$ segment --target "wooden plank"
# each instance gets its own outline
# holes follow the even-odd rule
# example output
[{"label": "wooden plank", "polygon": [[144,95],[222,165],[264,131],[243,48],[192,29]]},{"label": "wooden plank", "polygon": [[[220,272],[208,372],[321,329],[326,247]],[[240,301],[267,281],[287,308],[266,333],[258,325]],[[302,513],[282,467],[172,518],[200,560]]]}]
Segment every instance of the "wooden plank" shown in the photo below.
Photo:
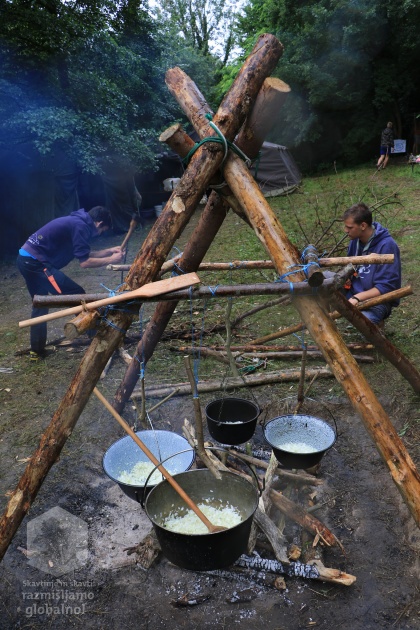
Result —
[{"label": "wooden plank", "polygon": [[25,327],[52,320],[72,315],[78,314],[85,310],[92,311],[104,306],[111,305],[125,301],[157,296],[166,293],[191,286],[200,282],[199,278],[196,273],[190,273],[177,276],[155,282],[148,283],[137,289],[117,294],[111,297],[95,301],[90,303],[69,308],[64,310],[33,318],[19,322],[19,327]]}]

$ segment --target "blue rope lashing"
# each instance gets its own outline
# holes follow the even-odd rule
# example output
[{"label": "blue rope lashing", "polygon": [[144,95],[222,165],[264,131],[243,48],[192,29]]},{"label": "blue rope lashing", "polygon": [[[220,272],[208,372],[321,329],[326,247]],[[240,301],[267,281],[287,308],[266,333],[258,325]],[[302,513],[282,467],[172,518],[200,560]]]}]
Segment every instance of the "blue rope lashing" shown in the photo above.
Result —
[{"label": "blue rope lashing", "polygon": [[308,245],[302,252],[301,257],[302,263],[303,261],[304,263],[307,252],[310,251],[314,253],[316,253],[316,249],[314,245]]},{"label": "blue rope lashing", "polygon": [[140,358],[136,355],[134,355],[135,360],[139,363],[140,367],[139,376],[140,379],[144,379],[145,371],[144,362],[140,360]]},{"label": "blue rope lashing", "polygon": [[[317,267],[319,270],[320,266],[317,261],[312,261],[307,263],[302,266],[302,269],[305,274],[305,277],[308,278],[308,272],[310,267],[313,266]],[[302,251],[301,258],[301,259],[303,263],[308,252],[311,252],[317,254],[317,253],[316,249],[314,245],[309,245]]]},{"label": "blue rope lashing", "polygon": [[301,345],[302,350],[304,350],[306,345],[305,343],[304,336],[300,337],[297,333],[293,333],[293,334],[299,341]]},{"label": "blue rope lashing", "polygon": [[129,291],[119,292],[118,293],[119,288],[124,285],[122,284],[118,285],[116,289],[110,289],[107,287],[102,283],[100,283],[100,286],[104,288],[109,293],[109,297],[114,297],[118,294],[126,292],[128,292]]},{"label": "blue rope lashing", "polygon": [[217,296],[216,295],[217,290],[220,285],[216,285],[215,287],[208,286],[208,288],[212,296],[213,297]]},{"label": "blue rope lashing", "polygon": [[243,267],[249,261],[240,261],[238,264],[233,262],[230,262],[229,265],[230,269],[239,269]]},{"label": "blue rope lashing", "polygon": [[174,265],[173,270],[171,275],[173,276],[177,276],[185,274],[186,273],[174,260]]},{"label": "blue rope lashing", "polygon": [[126,330],[121,328],[117,326],[111,321],[109,320],[105,317],[101,317],[101,320],[108,326],[124,334],[126,333]]},{"label": "blue rope lashing", "polygon": [[290,271],[278,277],[275,281],[277,283],[283,282],[289,284],[289,287],[290,293],[293,293],[294,289],[293,283],[288,280],[286,280],[287,276],[293,275],[298,272],[296,271]]}]

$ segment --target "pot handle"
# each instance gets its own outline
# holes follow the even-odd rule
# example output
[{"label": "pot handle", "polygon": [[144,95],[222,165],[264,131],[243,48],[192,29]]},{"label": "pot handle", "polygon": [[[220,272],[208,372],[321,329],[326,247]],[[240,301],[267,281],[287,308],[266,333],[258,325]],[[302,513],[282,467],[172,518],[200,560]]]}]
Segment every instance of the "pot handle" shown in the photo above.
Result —
[{"label": "pot handle", "polygon": [[338,437],[338,430],[337,423],[335,417],[329,408],[324,402],[313,399],[308,397],[307,400],[310,400],[314,402],[319,403],[328,411],[334,423],[335,430],[335,434],[336,440]]},{"label": "pot handle", "polygon": [[[238,457],[237,457],[242,463],[247,465],[250,470],[255,481],[255,484],[259,494],[260,498],[265,486],[264,481],[261,488],[258,478],[250,465],[246,462]],[[143,487],[142,497],[141,498],[140,503],[143,509],[144,509],[145,492],[150,478],[158,467],[156,465],[151,471],[148,476]],[[177,453],[172,454],[160,462],[159,465],[164,464],[168,460],[180,454],[192,451],[196,451],[192,448],[190,449],[186,449]],[[226,453],[231,456],[235,457],[234,453],[224,448],[220,447],[203,447],[207,450],[217,450],[222,451]]]},{"label": "pot handle", "polygon": [[[145,483],[144,484],[141,499],[139,502],[144,510],[144,506],[145,492],[147,488],[148,482],[151,477],[156,470],[158,469],[158,465],[156,465],[150,472],[146,479]],[[186,449],[172,454],[161,461],[160,460],[159,465],[163,464],[170,459],[177,456],[178,455],[189,452],[194,451],[195,454],[195,452],[193,448],[189,448],[191,449]],[[192,464],[194,462],[195,458],[195,456],[193,460]],[[164,481],[164,478],[162,474],[163,479]]]}]

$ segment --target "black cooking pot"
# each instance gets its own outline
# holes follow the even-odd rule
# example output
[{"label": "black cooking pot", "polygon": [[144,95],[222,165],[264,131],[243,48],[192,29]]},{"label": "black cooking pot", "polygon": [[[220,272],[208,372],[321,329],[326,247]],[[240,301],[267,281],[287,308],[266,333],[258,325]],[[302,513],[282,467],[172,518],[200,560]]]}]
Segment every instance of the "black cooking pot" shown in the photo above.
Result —
[{"label": "black cooking pot", "polygon": [[258,491],[249,481],[233,473],[221,471],[221,480],[217,480],[208,469],[200,469],[177,474],[173,477],[196,504],[204,503],[221,508],[230,504],[240,512],[242,520],[238,525],[221,532],[201,534],[183,534],[171,531],[164,527],[164,522],[169,513],[175,511],[181,515],[190,509],[166,480],[160,483],[151,490],[145,501],[145,510],[152,523],[163,553],[168,560],[182,568],[199,571],[219,569],[231,565],[246,551],[254,513],[258,504]]},{"label": "black cooking pot", "polygon": [[231,397],[214,400],[207,405],[206,410],[207,423],[210,435],[216,440],[222,444],[233,445],[244,443],[251,439],[255,431],[257,420],[260,413],[259,407],[254,403],[248,400]]},{"label": "black cooking pot", "polygon": [[335,443],[337,436],[337,429],[332,427],[322,419],[307,415],[294,415],[290,414],[277,417],[268,422],[264,428],[264,438],[272,448],[275,456],[279,463],[286,468],[305,469],[310,468],[320,462],[323,456]]},{"label": "black cooking pot", "polygon": [[[144,484],[131,484],[121,480],[121,474],[125,471],[131,470],[136,463],[141,462],[151,463],[148,457],[139,447],[130,436],[125,436],[112,444],[105,453],[102,461],[104,472],[115,482],[128,497],[140,503],[144,501],[144,496],[157,484],[150,481],[151,475],[145,480]],[[161,463],[168,461],[164,465],[170,474],[174,474],[188,470],[193,465],[195,458],[195,452],[190,448],[187,440],[174,432],[161,430],[145,430],[135,433]],[[160,475],[159,483],[164,476]]]}]

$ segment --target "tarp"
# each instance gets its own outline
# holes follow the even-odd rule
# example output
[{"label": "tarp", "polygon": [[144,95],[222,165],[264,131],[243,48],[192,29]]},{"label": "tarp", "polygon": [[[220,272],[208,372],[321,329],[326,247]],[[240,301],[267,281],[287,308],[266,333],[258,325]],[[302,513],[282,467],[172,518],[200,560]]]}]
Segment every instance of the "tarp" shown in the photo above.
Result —
[{"label": "tarp", "polygon": [[285,146],[264,142],[260,153],[260,157],[255,161],[251,171],[265,197],[277,196],[293,191],[301,182],[302,176],[296,163],[291,153]]},{"label": "tarp", "polygon": [[[291,192],[301,183],[302,176],[296,163],[290,151],[285,146],[264,142],[259,157],[251,168],[251,172],[259,185],[265,197],[282,195]],[[136,184],[143,198],[142,210],[145,211],[167,200],[171,192],[164,191],[164,179],[182,177],[184,167],[180,158],[175,153],[167,152],[160,155],[159,170],[152,173],[144,173],[136,177]]]}]

